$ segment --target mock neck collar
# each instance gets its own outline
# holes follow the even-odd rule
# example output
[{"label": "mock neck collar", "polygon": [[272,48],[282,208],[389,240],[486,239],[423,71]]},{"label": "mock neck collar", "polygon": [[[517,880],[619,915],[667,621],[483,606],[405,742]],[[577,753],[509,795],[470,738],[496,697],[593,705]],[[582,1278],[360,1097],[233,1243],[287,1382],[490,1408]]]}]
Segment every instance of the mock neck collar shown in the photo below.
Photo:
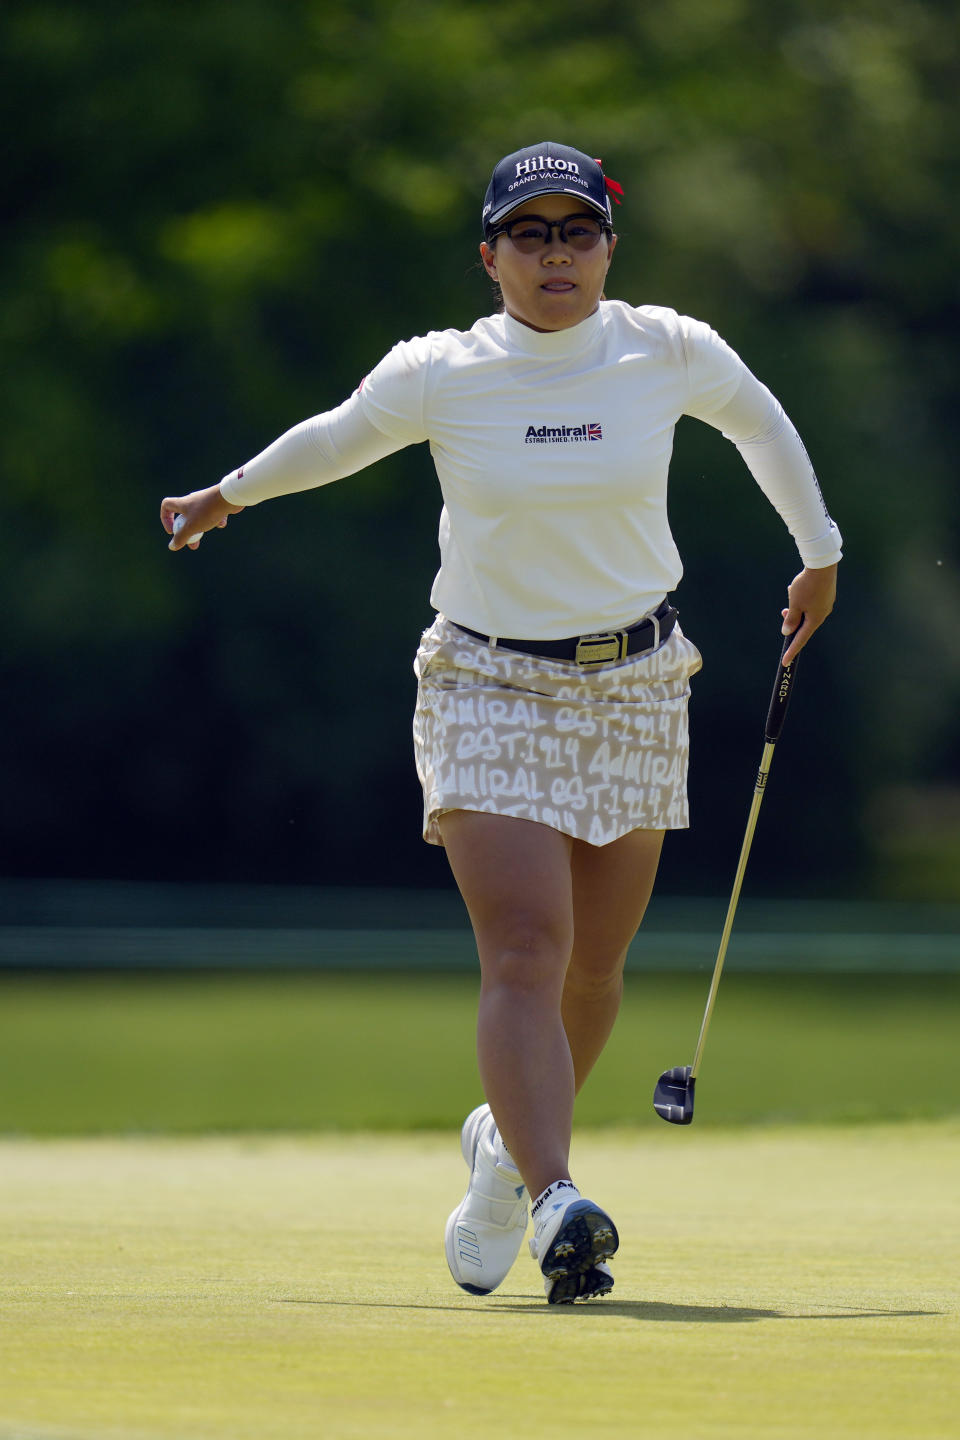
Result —
[{"label": "mock neck collar", "polygon": [[504,335],[511,347],[529,354],[561,358],[580,352],[596,339],[603,325],[602,310],[599,304],[597,309],[583,321],[575,326],[555,331],[543,332],[533,329],[503,311]]}]

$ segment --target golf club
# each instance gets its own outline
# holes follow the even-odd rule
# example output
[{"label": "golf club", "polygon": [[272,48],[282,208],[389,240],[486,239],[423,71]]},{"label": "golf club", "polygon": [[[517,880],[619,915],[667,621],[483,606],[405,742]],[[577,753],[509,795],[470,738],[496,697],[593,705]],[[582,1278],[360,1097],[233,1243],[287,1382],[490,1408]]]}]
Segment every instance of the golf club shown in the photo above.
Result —
[{"label": "golf club", "polygon": [[661,1074],[654,1091],[653,1105],[660,1118],[672,1124],[690,1124],[693,1118],[695,1085],[719,984],[758,815],[771,765],[774,747],[782,729],[797,667],[797,656],[787,667],[782,664],[793,635],[784,639],[780,662],[766,720],[764,747],[738,864],[696,1049],[692,1065],[671,1068]]}]

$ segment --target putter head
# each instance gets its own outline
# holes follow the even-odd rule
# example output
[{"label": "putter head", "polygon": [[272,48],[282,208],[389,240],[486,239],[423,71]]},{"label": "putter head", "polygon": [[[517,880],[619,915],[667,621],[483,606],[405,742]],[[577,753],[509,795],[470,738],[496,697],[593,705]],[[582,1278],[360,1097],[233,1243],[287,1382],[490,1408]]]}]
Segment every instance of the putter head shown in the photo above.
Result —
[{"label": "putter head", "polygon": [[654,1090],[653,1104],[656,1111],[663,1120],[675,1124],[690,1124],[693,1118],[695,1079],[691,1078],[691,1066],[683,1066],[670,1069],[662,1073]]}]

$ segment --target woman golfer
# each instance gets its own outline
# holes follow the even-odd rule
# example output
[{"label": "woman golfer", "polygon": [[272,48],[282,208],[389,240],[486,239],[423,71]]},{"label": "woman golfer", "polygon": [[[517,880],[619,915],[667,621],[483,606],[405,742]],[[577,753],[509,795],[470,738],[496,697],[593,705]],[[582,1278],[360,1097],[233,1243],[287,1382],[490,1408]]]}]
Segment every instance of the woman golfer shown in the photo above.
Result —
[{"label": "woman golfer", "polygon": [[503,297],[503,312],[477,320],[470,330],[434,332],[396,345],[342,406],[299,424],[217,486],[162,501],[162,521],[176,551],[247,505],[340,479],[407,445],[428,440],[441,486],[440,567],[430,596],[438,617],[422,638],[414,666],[419,682],[414,735],[427,842],[444,846],[474,928],[481,970],[477,1049],[485,1100],[464,1122],[460,1145],[471,1175],[466,1195],[446,1222],[446,1257],[454,1280],[472,1294],[486,1294],[503,1282],[522,1244],[532,1198],[533,1249],[551,1304],[609,1293],[618,1235],[612,1217],[578,1190],[568,1166],[574,1098],[604,1047],[620,1005],[625,956],[651,894],[665,830],[687,826],[688,683],[702,662],[667,600],[683,570],[667,521],[667,477],[675,424],[685,414],[706,421],[732,441],[793,535],[804,567],[789,586],[782,633],[797,631],[784,659],[788,664],[833,608],[840,543],[800,438],[774,398],[709,326],[663,308],[606,300],[602,293],[615,248],[608,185],[599,162],[567,146],[544,141],[507,156],[496,166],[483,204],[481,260]]}]

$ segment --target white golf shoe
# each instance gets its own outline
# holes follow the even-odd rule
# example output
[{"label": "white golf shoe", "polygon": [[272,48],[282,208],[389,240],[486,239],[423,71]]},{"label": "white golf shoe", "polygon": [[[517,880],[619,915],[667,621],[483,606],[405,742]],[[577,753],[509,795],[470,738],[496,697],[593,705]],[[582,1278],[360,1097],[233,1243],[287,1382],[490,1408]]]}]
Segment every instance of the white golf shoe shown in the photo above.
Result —
[{"label": "white golf shoe", "polygon": [[511,1268],[519,1252],[527,1225],[528,1203],[527,1193],[517,1169],[504,1163],[495,1151],[493,1140],[496,1128],[489,1106],[485,1104],[476,1108],[467,1118],[461,1130],[461,1150],[471,1173],[469,1185],[464,1199],[448,1218],[445,1233],[445,1249],[448,1266],[455,1282],[472,1295],[485,1295],[499,1286]]},{"label": "white golf shoe", "polygon": [[549,1304],[571,1303],[608,1294],[613,1288],[613,1277],[606,1263],[618,1249],[619,1239],[614,1223],[606,1213],[592,1201],[581,1198],[573,1186],[568,1187],[572,1193],[569,1199],[564,1199],[565,1183],[560,1182],[539,1199],[534,1218],[536,1231],[530,1241],[530,1251],[540,1265],[544,1280],[545,1291]]}]

